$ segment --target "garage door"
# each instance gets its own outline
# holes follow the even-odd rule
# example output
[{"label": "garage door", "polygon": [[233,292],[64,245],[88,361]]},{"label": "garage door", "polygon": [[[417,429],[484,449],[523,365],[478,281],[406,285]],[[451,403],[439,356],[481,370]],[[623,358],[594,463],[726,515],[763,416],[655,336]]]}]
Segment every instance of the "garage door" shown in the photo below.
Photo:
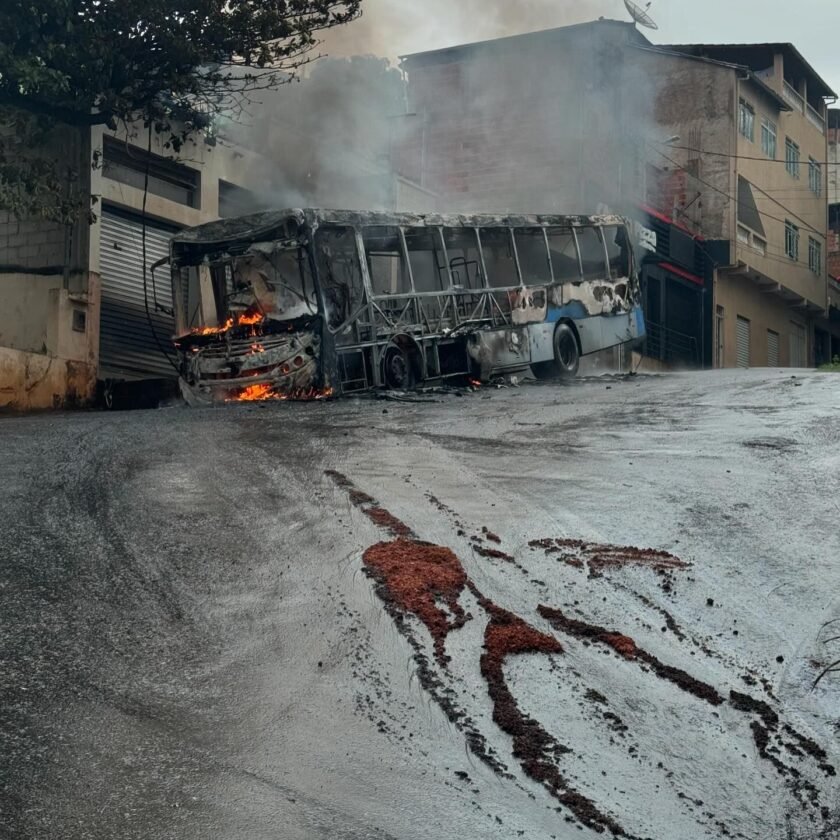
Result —
[{"label": "garage door", "polygon": [[[139,218],[104,210],[101,221],[100,260],[102,288],[100,334],[100,378],[127,378],[132,379],[172,377],[176,374],[158,347],[146,315],[142,265],[142,226]],[[152,323],[159,340],[169,351],[174,327],[171,317],[160,312],[155,313],[150,266],[169,253],[169,239],[174,230],[146,223],[147,290]],[[157,301],[171,310],[172,300],[168,269],[155,271]]]},{"label": "garage door", "polygon": [[737,322],[737,365],[741,368],[750,368],[750,321],[738,315]]},{"label": "garage door", "polygon": [[779,334],[769,329],[767,335],[768,350],[767,354],[768,358],[768,367],[779,367]]},{"label": "garage door", "polygon": [[805,327],[791,321],[790,348],[791,367],[801,368],[806,366],[807,347],[806,332]]}]

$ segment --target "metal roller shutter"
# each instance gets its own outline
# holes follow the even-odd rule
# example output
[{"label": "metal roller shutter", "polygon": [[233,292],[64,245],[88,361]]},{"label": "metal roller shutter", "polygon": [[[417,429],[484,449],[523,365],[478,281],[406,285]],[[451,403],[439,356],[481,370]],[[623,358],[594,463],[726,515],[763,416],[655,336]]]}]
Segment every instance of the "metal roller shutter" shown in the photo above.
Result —
[{"label": "metal roller shutter", "polygon": [[798,368],[807,366],[807,345],[806,332],[804,327],[791,321],[790,348],[790,366]]},{"label": "metal roller shutter", "polygon": [[768,348],[768,367],[779,367],[779,334],[769,329],[767,334]]},{"label": "metal roller shutter", "polygon": [[[174,371],[158,347],[148,323],[144,298],[142,263],[142,226],[140,218],[104,211],[101,218],[100,263],[102,286],[100,334],[100,378],[143,378],[174,377]],[[175,325],[170,316],[154,311],[150,266],[169,253],[169,239],[174,231],[146,222],[146,240],[147,286],[150,312],[155,331],[161,344],[169,350]],[[155,273],[157,301],[162,305],[171,308],[172,300],[169,273],[166,269]]]},{"label": "metal roller shutter", "polygon": [[737,364],[739,368],[750,368],[750,321],[738,315],[737,322]]}]

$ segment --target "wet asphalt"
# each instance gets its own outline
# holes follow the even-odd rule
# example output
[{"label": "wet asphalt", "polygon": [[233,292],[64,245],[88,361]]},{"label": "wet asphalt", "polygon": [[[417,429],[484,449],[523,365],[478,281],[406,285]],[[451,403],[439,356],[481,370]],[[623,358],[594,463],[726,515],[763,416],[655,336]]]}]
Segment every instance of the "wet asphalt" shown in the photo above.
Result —
[{"label": "wet asphalt", "polygon": [[[325,469],[340,469],[428,536],[443,540],[433,508],[416,501],[430,491],[471,511],[481,498],[485,524],[497,529],[528,516],[540,537],[557,518],[555,506],[533,504],[539,496],[562,491],[577,498],[576,520],[622,517],[625,543],[671,547],[684,526],[647,527],[667,515],[657,498],[690,512],[692,479],[680,468],[678,434],[708,422],[696,447],[711,458],[721,429],[755,445],[742,447],[745,460],[807,442],[816,421],[838,416],[838,386],[803,373],[796,391],[786,373],[641,378],[418,396],[415,403],[371,399],[194,410],[177,407],[127,413],[82,413],[0,418],[0,837],[18,840],[104,840],[108,838],[373,838],[445,835],[449,824],[463,837],[516,836],[460,799],[452,805],[448,780],[422,790],[418,782],[442,755],[464,756],[460,734],[445,725],[416,685],[394,698],[379,650],[392,630],[359,570],[359,552],[378,537],[324,478]],[[389,705],[405,704],[400,726],[434,730],[410,766],[398,739],[384,746],[372,737]],[[815,554],[837,539],[828,501],[808,518]],[[775,484],[801,480],[794,458],[767,458],[758,465]],[[340,663],[352,655],[368,689],[349,689]],[[386,654],[396,672],[410,670],[406,653],[398,644]],[[767,413],[798,399],[802,409],[767,425]],[[481,795],[491,801],[500,795],[488,781]],[[645,439],[662,452],[660,462],[646,451]],[[840,437],[817,442],[831,454]],[[699,506],[698,521],[716,514]],[[738,415],[720,419],[732,404]]]}]

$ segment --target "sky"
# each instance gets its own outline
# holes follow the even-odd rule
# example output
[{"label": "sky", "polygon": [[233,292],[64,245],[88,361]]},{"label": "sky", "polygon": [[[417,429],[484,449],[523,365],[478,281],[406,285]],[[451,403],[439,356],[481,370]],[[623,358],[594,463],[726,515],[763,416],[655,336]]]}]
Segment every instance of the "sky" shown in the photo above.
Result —
[{"label": "sky", "polygon": [[[371,53],[395,59],[400,55],[479,40],[592,20],[600,16],[629,21],[623,0],[363,0],[364,13],[361,19],[328,35],[324,50],[334,56]],[[771,41],[792,42],[826,82],[840,95],[840,0],[659,0],[653,0],[649,12],[659,26],[659,31],[643,30],[653,43],[742,43]]]}]

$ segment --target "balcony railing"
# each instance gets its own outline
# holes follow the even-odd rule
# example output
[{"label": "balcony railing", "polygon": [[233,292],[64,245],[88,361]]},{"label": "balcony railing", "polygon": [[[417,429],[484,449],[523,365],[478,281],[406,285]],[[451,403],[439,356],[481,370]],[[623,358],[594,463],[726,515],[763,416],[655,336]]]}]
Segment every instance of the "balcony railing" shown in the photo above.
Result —
[{"label": "balcony railing", "polygon": [[784,98],[797,110],[801,113],[804,113],[805,107],[805,100],[787,81],[783,81],[783,88],[782,90]]},{"label": "balcony railing", "polygon": [[809,121],[824,134],[826,126],[825,120],[816,109],[815,109],[809,104],[807,104],[806,111],[806,116]]},{"label": "balcony railing", "polygon": [[647,335],[643,354],[673,366],[699,368],[701,363],[697,339],[696,338],[662,326],[646,319],[646,327]]}]

